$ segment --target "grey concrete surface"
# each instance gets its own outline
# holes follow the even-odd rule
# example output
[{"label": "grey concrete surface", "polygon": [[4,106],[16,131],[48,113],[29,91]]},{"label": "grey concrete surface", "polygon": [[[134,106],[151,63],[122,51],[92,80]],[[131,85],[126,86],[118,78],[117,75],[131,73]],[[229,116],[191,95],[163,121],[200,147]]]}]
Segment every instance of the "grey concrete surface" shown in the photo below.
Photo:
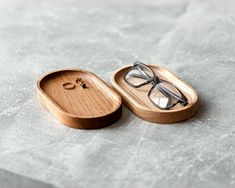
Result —
[{"label": "grey concrete surface", "polygon": [[[158,0],[154,1],[136,0],[90,0],[86,1],[78,0],[6,0],[0,0],[0,137],[0,168],[33,180],[28,184],[35,188],[42,183],[46,187],[55,186],[61,188],[87,187],[92,188],[110,187],[115,188],[173,187],[186,188],[235,187],[235,116],[234,112],[235,96],[235,0],[194,0],[190,1],[182,0]],[[201,101],[199,112],[191,120],[173,125],[161,125],[145,122],[136,117],[125,106],[122,118],[112,126],[104,129],[88,131],[71,129],[61,125],[58,121],[39,104],[36,97],[35,88],[38,77],[47,72],[58,69],[69,67],[76,67],[92,71],[109,83],[113,71],[136,60],[165,66],[178,74],[198,91]],[[15,178],[3,171],[0,177],[0,187],[10,187],[10,182],[22,184],[23,178]]]},{"label": "grey concrete surface", "polygon": [[56,187],[49,184],[43,183],[39,181],[34,180],[30,178],[19,175],[5,170],[1,170],[0,168],[0,181],[1,179],[0,186],[2,188],[37,188],[54,188]]}]

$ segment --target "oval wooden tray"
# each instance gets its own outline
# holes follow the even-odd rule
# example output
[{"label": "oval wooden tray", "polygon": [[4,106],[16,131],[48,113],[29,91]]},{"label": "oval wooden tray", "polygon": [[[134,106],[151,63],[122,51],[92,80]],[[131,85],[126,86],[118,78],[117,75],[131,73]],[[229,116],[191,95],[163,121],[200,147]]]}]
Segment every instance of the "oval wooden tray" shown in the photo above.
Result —
[{"label": "oval wooden tray", "polygon": [[[109,125],[113,123],[119,119],[121,115],[122,109],[121,107],[122,101],[120,96],[104,82],[98,77],[94,74],[83,70],[75,69],[68,70],[61,70],[49,73],[38,80],[37,85],[37,95],[42,104],[61,122],[66,125],[73,128],[86,129],[92,129],[104,127]],[[75,83],[75,88],[71,90],[67,90],[63,88],[63,84],[67,82]],[[86,84],[88,88],[83,88],[76,82],[76,78],[81,78]]]},{"label": "oval wooden tray", "polygon": [[153,65],[149,65],[150,67],[155,73],[158,76],[162,79],[166,80],[172,83],[181,90],[183,94],[187,97],[188,101],[188,105],[184,107],[179,104],[169,110],[162,110],[153,105],[147,96],[148,92],[152,86],[150,84],[143,86],[139,88],[134,88],[128,85],[123,78],[123,76],[127,71],[131,67],[129,66],[123,67],[115,72],[112,76],[112,82],[113,86],[117,92],[121,95],[123,99],[123,103],[135,114],[139,117],[145,120],[156,123],[161,123],[163,124],[180,122],[189,118],[197,112],[198,106],[198,96],[195,90],[183,81],[180,78],[170,71],[160,66]]}]

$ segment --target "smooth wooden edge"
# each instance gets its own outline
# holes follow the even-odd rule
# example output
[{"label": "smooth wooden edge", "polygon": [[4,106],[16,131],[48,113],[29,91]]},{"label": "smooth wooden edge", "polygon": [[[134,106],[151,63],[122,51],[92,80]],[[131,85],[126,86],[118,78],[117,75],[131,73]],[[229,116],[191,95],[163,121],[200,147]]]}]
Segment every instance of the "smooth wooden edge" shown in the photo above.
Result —
[{"label": "smooth wooden edge", "polygon": [[[118,93],[101,79],[93,73],[91,72],[80,69],[75,68],[72,68],[68,69],[62,69],[50,72],[43,75],[37,82],[37,86],[36,88],[37,92],[37,96],[40,102],[56,117],[59,121],[68,126],[73,128],[86,129],[91,129],[102,128],[112,124],[118,120],[121,116],[122,112],[122,99]],[[51,74],[58,73],[56,72],[61,72],[64,71],[78,71],[90,74],[100,81],[116,95],[118,99],[118,102],[116,107],[113,111],[108,114],[100,116],[91,116],[87,117],[83,116],[77,116],[64,111],[44,92],[40,86],[43,79]]]},{"label": "smooth wooden edge", "polygon": [[[128,65],[120,68],[113,73],[112,76],[111,81],[114,88],[121,96],[123,99],[123,103],[135,114],[142,119],[155,123],[165,124],[181,122],[186,120],[193,116],[197,111],[199,106],[199,97],[195,89],[193,88],[173,72],[164,67],[157,65],[150,64],[150,66],[153,66],[158,67],[167,71],[177,78],[188,87],[192,90],[195,96],[195,102],[179,110],[180,109],[162,110],[157,110],[159,111],[149,109],[139,105],[140,104],[136,104],[134,99],[133,99],[129,97],[127,92],[116,82],[115,78],[117,74],[118,73],[124,69],[126,69],[132,66],[133,65]],[[178,116],[183,113],[188,112],[188,111],[192,113],[187,113],[188,115],[181,118],[177,118],[177,121],[169,119],[170,116]],[[135,103],[135,105],[138,109],[134,108],[132,104],[133,104]],[[146,117],[141,114],[147,114],[147,117]],[[166,119],[168,120],[163,120]]]}]

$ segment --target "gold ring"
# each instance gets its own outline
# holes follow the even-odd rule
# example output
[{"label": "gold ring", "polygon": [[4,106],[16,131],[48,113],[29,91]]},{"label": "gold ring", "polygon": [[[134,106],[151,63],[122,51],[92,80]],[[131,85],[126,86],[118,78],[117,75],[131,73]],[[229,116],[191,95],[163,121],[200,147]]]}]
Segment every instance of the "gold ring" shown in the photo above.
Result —
[{"label": "gold ring", "polygon": [[63,84],[63,88],[67,90],[71,90],[75,88],[75,85],[70,82],[67,82]]}]

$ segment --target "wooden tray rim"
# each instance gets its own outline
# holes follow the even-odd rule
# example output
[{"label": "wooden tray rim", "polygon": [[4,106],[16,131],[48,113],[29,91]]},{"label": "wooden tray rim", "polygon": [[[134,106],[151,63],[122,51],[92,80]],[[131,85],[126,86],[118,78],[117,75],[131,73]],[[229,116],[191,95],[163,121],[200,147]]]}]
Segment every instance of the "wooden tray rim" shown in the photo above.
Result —
[{"label": "wooden tray rim", "polygon": [[[93,119],[97,118],[106,117],[106,116],[115,112],[119,109],[122,104],[122,99],[120,95],[105,82],[101,79],[95,74],[89,71],[83,70],[84,69],[72,68],[69,68],[65,69],[61,69],[49,72],[44,74],[38,79],[37,84],[37,91],[41,93],[40,94],[45,96],[54,106],[60,113],[62,113],[67,116],[72,118],[87,119]],[[113,111],[108,114],[97,116],[79,116],[69,113],[65,111],[60,107],[48,96],[46,92],[44,92],[40,85],[43,79],[52,74],[59,72],[63,72],[64,71],[78,71],[83,72],[89,74],[90,74],[100,81],[106,86],[108,87],[110,91],[114,93],[118,98],[118,103],[116,107]]]},{"label": "wooden tray rim", "polygon": [[149,66],[153,66],[158,67],[162,69],[164,69],[180,80],[183,83],[192,90],[195,95],[195,99],[194,102],[181,109],[161,110],[153,110],[149,108],[144,107],[136,103],[134,99],[129,97],[129,96],[125,89],[124,89],[116,82],[115,77],[117,74],[118,73],[124,69],[129,68],[132,66],[133,66],[133,64],[129,64],[129,65],[124,66],[115,71],[112,75],[112,76],[111,80],[114,87],[116,89],[123,95],[126,97],[140,109],[141,109],[149,113],[169,114],[172,113],[177,112],[181,111],[180,112],[186,111],[191,108],[198,103],[199,97],[195,89],[193,88],[183,80],[175,73],[164,67],[159,65],[153,64],[148,64]]}]

